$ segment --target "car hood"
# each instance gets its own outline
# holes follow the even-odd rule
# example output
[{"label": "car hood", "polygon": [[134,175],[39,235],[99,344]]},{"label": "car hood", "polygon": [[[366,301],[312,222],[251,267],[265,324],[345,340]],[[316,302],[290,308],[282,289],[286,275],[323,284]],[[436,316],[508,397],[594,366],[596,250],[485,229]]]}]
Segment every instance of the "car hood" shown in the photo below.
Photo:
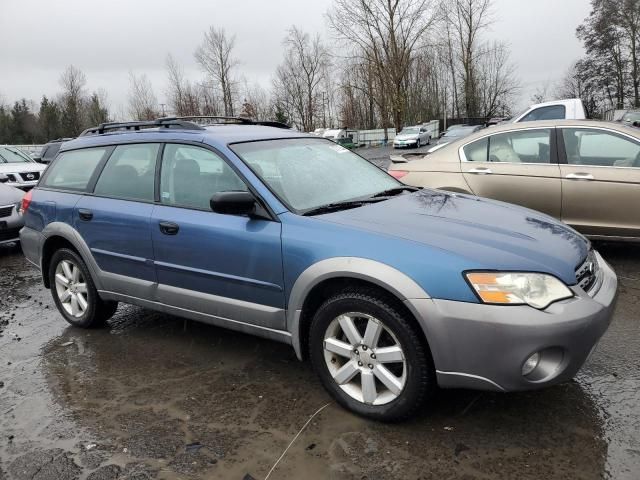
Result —
[{"label": "car hood", "polygon": [[469,260],[470,268],[478,269],[543,272],[555,275],[570,285],[576,283],[575,268],[584,261],[590,247],[588,240],[566,225],[544,214],[510,204],[468,195],[426,189],[412,194],[406,194],[381,202],[353,209],[322,215],[323,220],[343,225],[416,242],[449,252]]},{"label": "car hood", "polygon": [[45,170],[46,166],[41,164],[35,163],[28,163],[0,163],[0,173],[10,173],[33,172],[41,172]]},{"label": "car hood", "polygon": [[400,134],[395,136],[395,140],[414,140],[418,138],[418,134]]}]

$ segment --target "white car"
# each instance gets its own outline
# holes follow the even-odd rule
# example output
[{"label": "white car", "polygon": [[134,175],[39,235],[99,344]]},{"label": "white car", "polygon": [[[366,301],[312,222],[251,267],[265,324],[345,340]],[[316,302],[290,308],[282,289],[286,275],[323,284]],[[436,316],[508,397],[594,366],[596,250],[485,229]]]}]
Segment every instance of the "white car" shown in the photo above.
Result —
[{"label": "white car", "polygon": [[410,126],[402,129],[402,131],[395,136],[393,143],[393,148],[412,147],[418,148],[423,145],[427,145],[431,143],[431,134],[425,126]]},{"label": "white car", "polygon": [[46,169],[46,165],[40,164],[18,149],[10,146],[0,146],[0,183],[25,190],[29,190],[37,184],[43,171]]}]

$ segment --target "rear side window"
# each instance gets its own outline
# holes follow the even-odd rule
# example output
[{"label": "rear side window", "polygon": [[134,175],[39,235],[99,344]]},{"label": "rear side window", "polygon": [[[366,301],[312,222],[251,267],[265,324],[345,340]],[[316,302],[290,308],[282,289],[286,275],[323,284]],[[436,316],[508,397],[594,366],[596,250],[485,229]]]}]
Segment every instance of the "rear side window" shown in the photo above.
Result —
[{"label": "rear side window", "polygon": [[121,145],[117,147],[109,159],[96,184],[94,192],[97,195],[126,199],[146,201],[154,201],[155,167],[159,148],[159,144],[136,144],[134,145]]},{"label": "rear side window", "polygon": [[480,162],[487,162],[488,142],[488,137],[484,138],[469,144],[464,147],[464,153],[467,161]]},{"label": "rear side window", "polygon": [[58,152],[61,147],[62,143],[58,143],[54,144],[49,145],[51,146],[46,147],[46,149],[41,156],[41,158],[50,160],[53,159]]},{"label": "rear side window", "polygon": [[531,111],[520,120],[520,122],[534,121],[541,120],[551,120],[564,119],[566,116],[566,109],[564,105],[555,105],[551,106],[541,107]]},{"label": "rear side window", "polygon": [[43,187],[57,188],[68,190],[86,190],[88,184],[97,167],[108,151],[108,147],[102,147],[100,148],[93,148],[64,152],[48,168],[42,183]]}]

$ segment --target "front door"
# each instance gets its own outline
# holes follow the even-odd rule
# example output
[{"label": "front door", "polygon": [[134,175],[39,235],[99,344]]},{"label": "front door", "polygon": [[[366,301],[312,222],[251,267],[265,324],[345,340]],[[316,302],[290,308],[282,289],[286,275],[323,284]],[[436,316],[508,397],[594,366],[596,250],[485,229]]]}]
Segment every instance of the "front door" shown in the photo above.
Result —
[{"label": "front door", "polygon": [[159,148],[157,143],[122,145],[115,148],[98,179],[92,196],[88,195],[81,197],[74,210],[74,224],[89,247],[99,267],[106,274],[102,284],[106,290],[141,298],[149,298],[156,282],[149,222],[153,208],[155,167]]},{"label": "front door", "polygon": [[560,165],[562,176],[562,220],[583,233],[598,236],[640,237],[640,147],[640,143],[632,137],[608,129],[581,127],[581,128],[560,128],[564,148],[560,148],[565,163]]},{"label": "front door", "polygon": [[247,190],[245,183],[221,156],[206,148],[182,144],[166,144],[163,155],[160,185],[160,204],[155,207],[152,215],[151,226],[158,283],[157,301],[176,307],[210,315],[219,318],[281,330],[285,328],[283,276],[281,245],[281,224],[276,221],[214,213],[208,204],[213,193],[224,191]]},{"label": "front door", "polygon": [[555,131],[551,128],[539,128],[499,133],[482,138],[463,147],[461,153],[461,167],[464,178],[472,190],[477,195],[520,205],[537,210],[557,218],[561,216],[561,183],[555,145]]}]

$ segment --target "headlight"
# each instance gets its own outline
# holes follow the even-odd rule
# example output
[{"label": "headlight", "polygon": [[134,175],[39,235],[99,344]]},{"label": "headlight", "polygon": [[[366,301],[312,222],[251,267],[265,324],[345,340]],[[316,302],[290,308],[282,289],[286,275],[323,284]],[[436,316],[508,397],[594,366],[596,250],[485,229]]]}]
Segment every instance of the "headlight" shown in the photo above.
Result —
[{"label": "headlight", "polygon": [[465,274],[470,284],[484,303],[493,304],[508,304],[512,305],[527,304],[538,309],[543,309],[555,301],[573,297],[572,291],[562,282],[551,275],[536,273],[497,272],[470,272]]}]

